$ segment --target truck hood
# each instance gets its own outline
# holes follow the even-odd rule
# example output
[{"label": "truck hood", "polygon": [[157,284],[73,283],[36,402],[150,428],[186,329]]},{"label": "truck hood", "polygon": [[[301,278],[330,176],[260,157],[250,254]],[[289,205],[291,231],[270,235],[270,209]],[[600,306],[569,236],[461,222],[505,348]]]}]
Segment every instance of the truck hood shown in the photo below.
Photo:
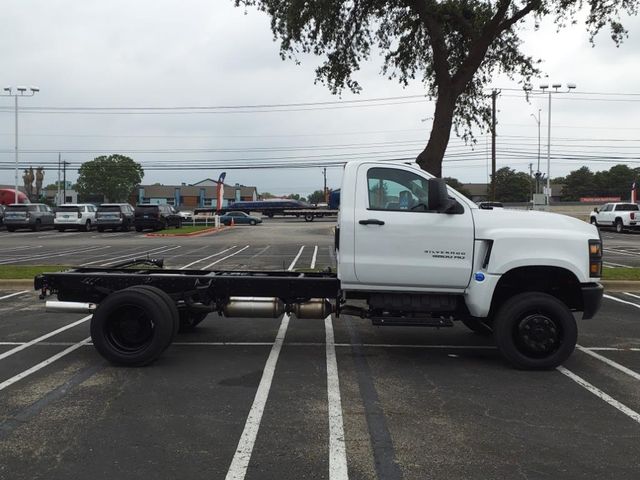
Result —
[{"label": "truck hood", "polygon": [[545,236],[555,236],[559,234],[563,237],[588,237],[594,239],[599,238],[599,233],[596,227],[578,219],[565,215],[541,211],[492,208],[492,210],[478,209],[473,210],[476,233],[476,239],[492,239],[499,235],[504,235],[507,231],[512,234],[521,235],[525,238]]}]

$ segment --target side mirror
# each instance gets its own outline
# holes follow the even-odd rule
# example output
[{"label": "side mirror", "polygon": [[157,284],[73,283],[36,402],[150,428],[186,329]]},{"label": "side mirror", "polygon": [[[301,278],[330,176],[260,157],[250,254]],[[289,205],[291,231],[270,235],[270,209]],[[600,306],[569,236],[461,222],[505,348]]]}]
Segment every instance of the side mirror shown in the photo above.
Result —
[{"label": "side mirror", "polygon": [[442,179],[438,178],[428,179],[428,206],[430,211],[436,211],[440,213],[444,213],[459,214],[464,212],[464,209],[455,199],[449,198],[446,182]]}]

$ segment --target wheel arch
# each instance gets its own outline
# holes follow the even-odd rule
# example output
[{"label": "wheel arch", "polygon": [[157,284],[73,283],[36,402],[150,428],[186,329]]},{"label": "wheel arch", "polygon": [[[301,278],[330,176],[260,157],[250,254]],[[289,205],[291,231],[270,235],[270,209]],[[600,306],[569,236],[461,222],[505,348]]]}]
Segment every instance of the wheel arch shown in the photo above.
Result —
[{"label": "wheel arch", "polygon": [[582,311],[584,307],[582,298],[581,285],[575,274],[566,268],[554,266],[525,266],[514,268],[503,274],[495,287],[490,308],[491,314],[495,313],[506,300],[518,294],[528,292],[539,292],[546,293],[560,300],[572,311]]}]

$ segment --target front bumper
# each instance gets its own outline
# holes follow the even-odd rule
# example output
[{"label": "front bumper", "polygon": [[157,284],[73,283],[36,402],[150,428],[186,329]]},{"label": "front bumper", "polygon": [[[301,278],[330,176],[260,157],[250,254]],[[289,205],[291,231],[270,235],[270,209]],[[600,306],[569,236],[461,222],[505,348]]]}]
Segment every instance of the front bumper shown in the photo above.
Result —
[{"label": "front bumper", "polygon": [[597,313],[600,308],[604,292],[604,287],[598,283],[581,284],[581,288],[583,303],[583,319],[591,319]]}]

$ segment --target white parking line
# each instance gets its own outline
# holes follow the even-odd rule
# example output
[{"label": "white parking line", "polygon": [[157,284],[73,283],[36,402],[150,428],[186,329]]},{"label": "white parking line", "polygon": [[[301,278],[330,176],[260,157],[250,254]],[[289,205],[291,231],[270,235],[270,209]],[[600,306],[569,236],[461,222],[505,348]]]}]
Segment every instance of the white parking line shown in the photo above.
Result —
[{"label": "white parking line", "polygon": [[30,292],[27,290],[24,291],[22,291],[15,293],[11,294],[0,297],[0,300],[2,300],[10,298]]},{"label": "white parking line", "polygon": [[25,261],[38,260],[49,259],[51,258],[69,255],[73,256],[79,253],[84,253],[109,248],[111,248],[111,246],[94,247],[92,246],[81,249],[74,249],[56,253],[51,253],[32,255],[24,256],[20,258],[16,259],[6,260],[0,261],[0,264],[7,264],[20,263]]},{"label": "white parking line", "polygon": [[316,261],[317,257],[318,250],[318,246],[316,245],[314,248],[314,250],[310,266],[311,269],[315,268]]},{"label": "white parking line", "polygon": [[305,247],[306,246],[302,246],[298,252],[296,256],[287,269],[287,271],[292,271],[301,255]]},{"label": "white parking line", "polygon": [[113,257],[108,258],[104,258],[85,263],[81,265],[82,267],[97,264],[101,262],[110,262],[114,260],[119,260],[128,257],[132,257],[138,255],[143,255],[149,253],[155,253],[159,250],[170,247],[167,245],[164,246],[156,247],[152,249],[148,249],[143,251],[132,253],[121,254]]},{"label": "white parking line", "polygon": [[635,303],[626,301],[610,295],[604,294],[603,297],[612,300],[617,301],[617,302],[633,306],[637,308],[640,308],[640,305],[639,305]]},{"label": "white parking line", "polygon": [[579,345],[576,345],[576,348],[581,351],[624,373],[636,379],[636,380],[640,380],[640,374],[610,359],[592,351],[590,349],[583,347]]},{"label": "white parking line", "polygon": [[337,363],[331,315],[325,318],[327,373],[328,406],[329,428],[329,480],[335,480],[348,479],[348,474],[344,428]]},{"label": "white parking line", "polygon": [[205,270],[216,264],[236,255],[249,248],[250,246],[248,245],[230,254],[211,263],[202,268],[201,269],[201,270]]},{"label": "white parking line", "polygon": [[99,266],[106,267],[115,264],[124,262],[138,258],[141,254],[143,256],[147,256],[150,254],[156,255],[165,253],[183,247],[179,245],[177,246],[169,247],[165,247],[163,249],[152,251],[147,250],[147,251],[133,253],[125,256],[125,257],[118,260],[112,261],[105,263],[100,264]]},{"label": "white parking line", "polygon": [[257,436],[265,406],[267,401],[279,355],[284,341],[289,322],[289,315],[284,313],[280,327],[266,363],[263,372],[255,397],[247,419],[240,439],[226,477],[226,480],[244,480]]},{"label": "white parking line", "polygon": [[637,422],[640,423],[640,414],[615,399],[574,373],[562,366],[558,366],[557,370],[596,396]]},{"label": "white parking line", "polygon": [[200,262],[205,261],[216,256],[218,256],[226,252],[235,248],[237,247],[235,245],[233,246],[225,249],[221,251],[203,258],[192,262],[179,268],[181,269],[179,270],[183,270],[188,268],[195,264]]},{"label": "white parking line", "polygon": [[640,299],[640,296],[629,292],[622,292],[626,295],[637,299]]},{"label": "white parking line", "polygon": [[61,332],[65,331],[78,325],[90,319],[93,315],[89,315],[79,320],[53,331],[39,337],[14,348],[0,354],[0,360],[8,357],[31,346],[55,335]]},{"label": "white parking line", "polygon": [[603,264],[605,266],[617,267],[624,268],[634,268],[632,267],[627,265],[610,262],[604,261]]},{"label": "white parking line", "polygon": [[16,375],[1,383],[0,384],[0,391],[50,364],[81,347],[90,341],[91,337],[88,337],[83,340],[54,355],[32,367]]},{"label": "white parking line", "polygon": [[602,249],[606,252],[609,252],[615,254],[619,254],[619,255],[636,257],[640,256],[640,253],[631,252],[624,250],[604,249]]}]

